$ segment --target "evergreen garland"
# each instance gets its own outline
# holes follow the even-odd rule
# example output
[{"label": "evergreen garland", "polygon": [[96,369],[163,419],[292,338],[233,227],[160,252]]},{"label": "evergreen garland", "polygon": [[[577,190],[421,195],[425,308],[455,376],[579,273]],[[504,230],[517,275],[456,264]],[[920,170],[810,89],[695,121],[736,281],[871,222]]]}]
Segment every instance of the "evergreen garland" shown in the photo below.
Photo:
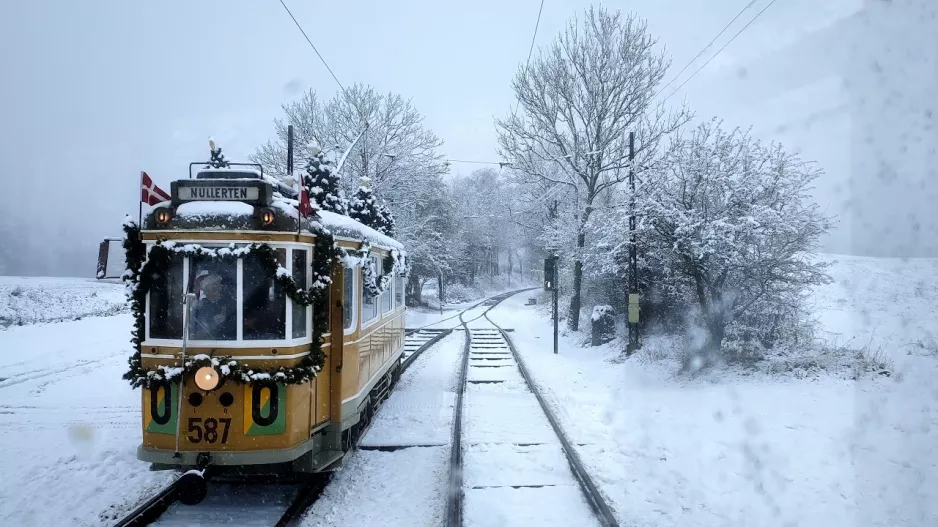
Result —
[{"label": "evergreen garland", "polygon": [[394,275],[399,274],[406,274],[406,258],[395,249],[382,260],[382,272],[380,276],[369,255],[373,246],[368,242],[363,242],[360,250],[346,250],[346,264],[353,267],[361,264],[363,275],[363,283],[365,292],[370,296],[377,297],[386,291],[390,285]]},{"label": "evergreen garland", "polygon": [[207,360],[199,360],[198,355],[186,361],[183,367],[160,366],[155,370],[147,370],[142,366],[141,345],[145,331],[145,313],[146,297],[156,277],[165,275],[176,253],[191,257],[216,258],[232,261],[250,254],[257,255],[269,277],[277,282],[289,298],[300,305],[322,304],[328,297],[332,261],[337,255],[332,235],[320,232],[314,251],[313,266],[313,284],[309,291],[297,285],[288,271],[278,263],[274,249],[265,244],[252,244],[248,247],[236,248],[232,243],[228,248],[208,249],[192,244],[177,246],[172,242],[167,243],[157,242],[146,257],[145,245],[140,240],[138,226],[129,220],[124,225],[126,235],[124,243],[128,266],[123,278],[130,283],[129,294],[134,321],[131,341],[135,350],[129,360],[129,370],[122,376],[134,387],[142,386],[149,388],[152,384],[172,379],[181,374],[188,374],[207,364],[209,358],[214,365],[219,360],[224,361],[221,376],[240,382],[255,382],[261,384],[301,384],[314,379],[326,361],[321,347],[322,337],[328,330],[328,309],[319,309],[312,328],[313,338],[310,353],[302,359],[300,364],[291,368],[282,367],[261,371],[242,366],[228,357],[216,358],[204,356]]}]

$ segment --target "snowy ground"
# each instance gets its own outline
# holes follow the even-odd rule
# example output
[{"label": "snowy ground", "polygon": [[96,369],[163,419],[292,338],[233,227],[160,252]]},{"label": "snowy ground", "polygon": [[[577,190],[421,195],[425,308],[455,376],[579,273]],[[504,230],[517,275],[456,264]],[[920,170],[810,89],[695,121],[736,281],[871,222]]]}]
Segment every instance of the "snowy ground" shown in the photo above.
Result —
[{"label": "snowy ground", "polygon": [[526,295],[517,295],[492,312],[493,319],[514,330],[513,340],[573,441],[580,444],[580,454],[624,524],[701,526],[758,525],[841,526],[938,525],[938,364],[938,356],[930,345],[938,327],[936,317],[938,260],[908,261],[838,257],[839,263],[830,271],[837,282],[816,291],[817,310],[829,339],[861,345],[872,339],[896,363],[892,377],[868,375],[855,382],[835,373],[803,379],[761,373],[714,375],[695,380],[675,376],[676,363],[663,359],[656,362],[633,359],[621,361],[616,343],[598,348],[581,348],[573,338],[563,337],[559,355],[552,354],[549,320],[523,304]]},{"label": "snowy ground", "polygon": [[171,478],[171,474],[150,472],[134,455],[140,440],[140,392],[132,389],[122,379],[130,346],[131,316],[126,314],[78,321],[10,328],[0,333],[0,443],[3,453],[0,470],[0,524],[22,526],[71,525],[100,525],[110,523],[101,515],[125,513]]},{"label": "snowy ground", "polygon": [[[560,355],[551,354],[549,321],[533,307],[523,305],[529,294],[513,296],[493,311],[491,316],[508,328],[530,370],[624,525],[762,525],[837,526],[938,525],[938,372],[937,261],[835,257],[841,261],[830,271],[837,282],[816,291],[816,305],[828,339],[861,347],[872,338],[894,362],[892,377],[867,375],[856,382],[842,375],[815,375],[804,379],[758,373],[679,377],[671,361],[620,360],[617,347],[580,348],[577,338],[563,338]],[[172,474],[148,472],[134,454],[140,439],[139,394],[121,380],[129,350],[130,315],[121,315],[11,328],[0,332],[0,508],[0,525],[108,525],[170,480]],[[388,452],[375,450],[357,452],[306,518],[307,525],[350,524],[435,525],[443,513],[453,384],[463,336],[458,330],[416,361],[381,412],[366,439],[367,446],[411,444],[430,445]],[[514,474],[501,466],[498,471],[467,472],[466,478],[491,477],[496,483]],[[66,289],[83,281],[57,281]],[[439,327],[458,325],[454,318]]]},{"label": "snowy ground", "polygon": [[91,316],[102,316],[113,315],[128,311],[124,289],[120,283],[108,282],[100,282],[92,279],[70,278],[41,278],[0,276],[0,330],[10,327],[45,322],[73,320]]},{"label": "snowy ground", "polygon": [[326,489],[323,495],[304,516],[302,525],[315,526],[349,525],[416,526],[442,524],[445,511],[445,490],[448,478],[449,447],[459,363],[463,346],[463,334],[455,331],[420,356],[402,378],[395,391],[381,407],[361,444],[363,448],[386,447],[411,447],[392,451],[362,450],[355,453]]}]

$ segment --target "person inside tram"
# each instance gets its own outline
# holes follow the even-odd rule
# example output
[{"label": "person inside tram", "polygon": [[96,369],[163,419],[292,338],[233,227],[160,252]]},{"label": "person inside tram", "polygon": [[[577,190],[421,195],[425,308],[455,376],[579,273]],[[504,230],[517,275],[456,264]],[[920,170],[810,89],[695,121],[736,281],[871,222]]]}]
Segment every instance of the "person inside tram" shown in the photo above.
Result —
[{"label": "person inside tram", "polygon": [[236,336],[236,324],[235,299],[230,295],[224,295],[225,289],[222,277],[217,274],[207,273],[198,280],[200,294],[194,309],[193,318],[193,323],[190,329],[193,340],[233,340]]}]

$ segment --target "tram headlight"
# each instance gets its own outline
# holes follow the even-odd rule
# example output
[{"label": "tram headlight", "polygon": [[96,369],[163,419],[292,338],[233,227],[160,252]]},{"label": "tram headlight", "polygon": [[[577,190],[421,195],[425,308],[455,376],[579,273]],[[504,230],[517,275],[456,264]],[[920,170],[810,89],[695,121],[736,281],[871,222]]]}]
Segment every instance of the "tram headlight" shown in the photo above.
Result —
[{"label": "tram headlight", "polygon": [[220,377],[217,371],[209,365],[198,369],[195,375],[195,382],[198,387],[199,388],[204,391],[210,391],[218,387],[220,382]]},{"label": "tram headlight", "polygon": [[168,224],[171,218],[171,213],[168,209],[162,208],[155,211],[154,216],[157,223],[161,225],[165,225]]},{"label": "tram headlight", "polygon": [[270,209],[265,208],[261,210],[260,215],[260,220],[263,226],[269,226],[273,224],[275,219],[275,213]]}]

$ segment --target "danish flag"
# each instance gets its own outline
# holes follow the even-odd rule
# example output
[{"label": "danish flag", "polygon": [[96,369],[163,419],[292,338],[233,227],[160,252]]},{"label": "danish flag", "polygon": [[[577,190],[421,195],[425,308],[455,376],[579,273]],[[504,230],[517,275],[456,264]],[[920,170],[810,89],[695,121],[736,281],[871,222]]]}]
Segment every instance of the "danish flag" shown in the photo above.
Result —
[{"label": "danish flag", "polygon": [[310,200],[309,193],[305,185],[301,176],[296,176],[296,181],[299,189],[298,210],[302,216],[309,216],[313,214],[314,210]]},{"label": "danish flag", "polygon": [[150,177],[143,171],[141,171],[141,202],[152,206],[171,199],[170,195],[154,184]]}]

